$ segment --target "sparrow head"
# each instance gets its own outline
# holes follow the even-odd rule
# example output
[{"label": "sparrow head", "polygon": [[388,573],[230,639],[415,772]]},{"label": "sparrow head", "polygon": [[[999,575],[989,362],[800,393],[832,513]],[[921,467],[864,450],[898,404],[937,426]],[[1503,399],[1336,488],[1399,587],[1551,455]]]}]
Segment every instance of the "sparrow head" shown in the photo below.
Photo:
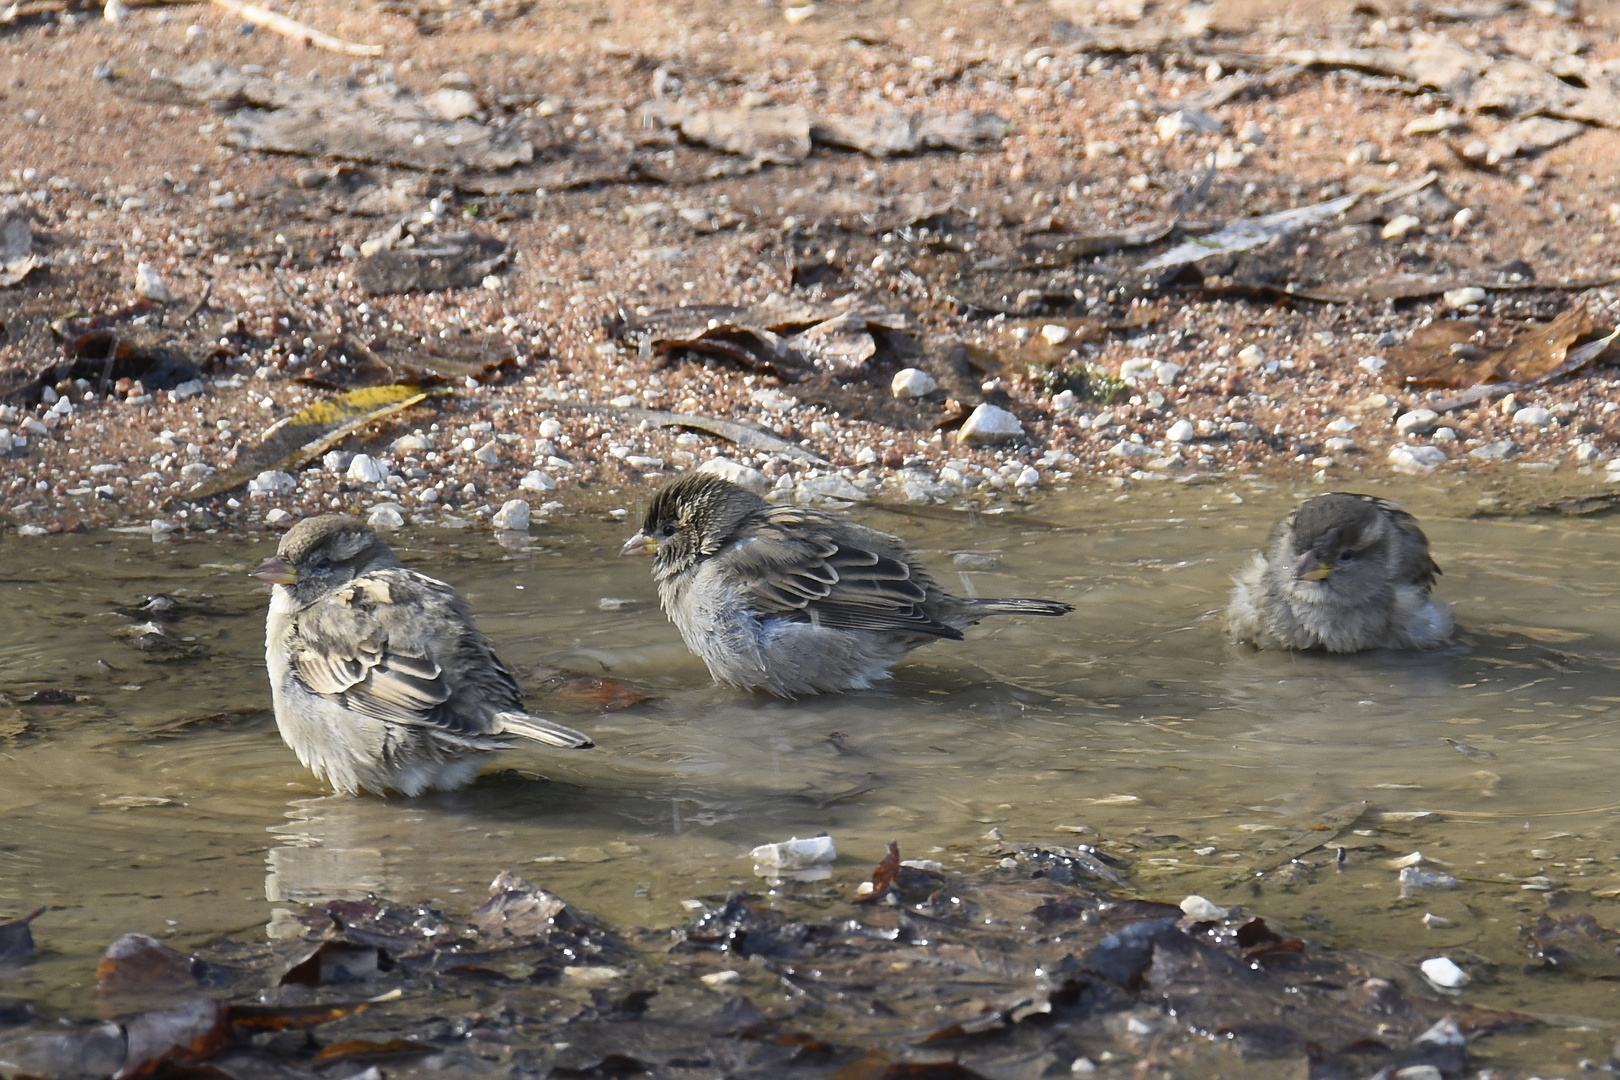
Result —
[{"label": "sparrow head", "polygon": [[1355,592],[1384,575],[1393,532],[1386,513],[1375,499],[1348,493],[1333,493],[1312,498],[1301,505],[1291,517],[1293,579],[1302,582],[1318,582],[1338,592]]},{"label": "sparrow head", "polygon": [[307,606],[368,570],[401,565],[392,552],[363,521],[349,515],[329,514],[300,521],[283,536],[276,555],[256,568],[250,575],[261,580],[288,588],[299,607]]},{"label": "sparrow head", "polygon": [[763,499],[736,485],[710,473],[690,472],[669,483],[655,495],[639,531],[625,543],[620,554],[654,555],[654,579],[661,580],[687,569],[722,549],[745,520],[768,505]]}]

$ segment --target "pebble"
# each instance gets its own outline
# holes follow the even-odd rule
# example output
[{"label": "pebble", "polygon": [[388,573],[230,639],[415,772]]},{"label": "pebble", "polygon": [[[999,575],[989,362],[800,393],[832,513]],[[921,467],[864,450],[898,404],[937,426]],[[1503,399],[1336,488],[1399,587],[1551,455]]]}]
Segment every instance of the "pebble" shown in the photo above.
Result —
[{"label": "pebble", "polygon": [[1193,440],[1196,435],[1196,429],[1193,423],[1186,419],[1180,419],[1170,426],[1165,437],[1172,442],[1182,443]]},{"label": "pebble", "polygon": [[175,401],[183,401],[202,394],[205,389],[204,383],[199,380],[189,380],[178,384],[170,391],[170,398]]},{"label": "pebble", "polygon": [[937,380],[926,372],[916,368],[905,368],[895,374],[891,383],[891,394],[896,398],[920,398],[932,393],[938,386]]},{"label": "pebble", "polygon": [[1014,488],[1019,491],[1027,491],[1033,489],[1039,485],[1041,479],[1040,472],[1031,466],[1025,466],[1014,480]]},{"label": "pebble", "polygon": [[741,980],[741,974],[735,970],[728,969],[704,975],[700,979],[705,985],[711,988],[717,988],[738,984]]},{"label": "pebble", "polygon": [[419,433],[403,435],[391,444],[392,451],[401,454],[413,454],[426,452],[434,448],[432,442],[426,437]]},{"label": "pebble", "polygon": [[1387,360],[1377,356],[1369,355],[1361,358],[1358,362],[1358,366],[1364,370],[1375,373],[1383,370],[1387,365]]},{"label": "pebble", "polygon": [[1457,989],[1467,984],[1470,980],[1466,972],[1448,957],[1440,956],[1423,961],[1419,967],[1423,974],[1433,985],[1443,989]]},{"label": "pebble", "polygon": [[1398,468],[1417,470],[1428,470],[1447,460],[1447,455],[1443,449],[1433,446],[1411,446],[1403,444],[1391,448],[1388,460]]},{"label": "pebble", "polygon": [[1519,409],[1513,413],[1512,419],[1514,423],[1518,425],[1542,428],[1549,426],[1554,422],[1554,416],[1547,408],[1536,406],[1531,406]]},{"label": "pebble", "polygon": [[838,474],[827,474],[806,479],[796,486],[795,501],[802,505],[819,505],[827,503],[843,504],[867,501],[868,494]]},{"label": "pebble", "polygon": [[297,488],[297,481],[293,476],[283,471],[275,470],[266,470],[248,482],[248,495],[265,496],[291,493]]},{"label": "pebble", "polygon": [[1041,328],[1040,333],[1043,339],[1053,346],[1060,345],[1069,340],[1072,334],[1069,328],[1058,324],[1046,324]]},{"label": "pebble", "polygon": [[402,506],[392,501],[378,504],[370,509],[366,517],[367,525],[375,531],[394,531],[403,527],[406,522]]},{"label": "pebble", "polygon": [[1336,433],[1345,433],[1356,429],[1358,426],[1355,422],[1345,417],[1340,417],[1326,425],[1326,430],[1332,431]]},{"label": "pebble", "polygon": [[326,453],[322,458],[322,467],[327,473],[340,476],[344,474],[355,457],[355,453],[350,451],[338,451],[334,450]]},{"label": "pebble", "polygon": [[868,466],[875,464],[879,461],[879,456],[874,448],[867,446],[863,446],[855,454],[853,460],[857,465]]},{"label": "pebble", "polygon": [[1417,409],[1401,414],[1396,421],[1396,428],[1401,435],[1426,434],[1434,430],[1439,421],[1439,413],[1429,409]]},{"label": "pebble", "polygon": [[533,470],[524,475],[519,483],[519,487],[524,490],[544,492],[557,490],[557,482],[546,473],[538,470]]},{"label": "pebble", "polygon": [[178,528],[171,522],[161,519],[152,519],[149,523],[149,529],[154,539],[165,539]]},{"label": "pebble", "polygon": [[833,839],[827,834],[808,838],[792,838],[788,841],[766,844],[755,847],[749,854],[758,867],[783,870],[795,870],[814,865],[832,863],[837,859],[837,853]]},{"label": "pebble", "polygon": [[176,298],[157,270],[149,264],[143,262],[137,264],[134,288],[137,295],[161,303],[170,303]]},{"label": "pebble", "polygon": [[1141,382],[1153,373],[1154,362],[1151,358],[1139,357],[1126,360],[1121,363],[1117,376],[1122,380],[1131,383]]},{"label": "pebble", "polygon": [[0,454],[10,453],[16,444],[15,438],[11,432],[4,429],[0,429]]},{"label": "pebble", "polygon": [[492,527],[499,531],[527,532],[531,523],[530,505],[526,500],[514,499],[505,502],[491,520]]},{"label": "pebble", "polygon": [[432,488],[426,488],[415,495],[418,502],[425,504],[430,504],[438,501],[439,497],[439,492]]},{"label": "pebble", "polygon": [[1419,888],[1448,889],[1457,887],[1458,882],[1455,877],[1441,873],[1433,873],[1421,870],[1417,866],[1413,865],[1402,868],[1397,878],[1404,889]]},{"label": "pebble", "polygon": [[493,439],[485,443],[476,450],[473,455],[474,459],[482,464],[491,465],[499,464],[501,460],[498,445]]},{"label": "pebble", "polygon": [[1422,917],[1422,922],[1425,927],[1431,929],[1445,929],[1452,928],[1457,925],[1454,920],[1431,913],[1425,913]]},{"label": "pebble", "polygon": [[800,401],[794,396],[772,388],[765,388],[751,391],[750,397],[754,405],[771,412],[787,412],[797,406]]},{"label": "pebble", "polygon": [[20,536],[31,537],[37,537],[47,535],[48,530],[45,527],[34,524],[23,524],[16,529]]},{"label": "pebble", "polygon": [[1117,457],[1147,457],[1156,455],[1157,451],[1147,445],[1126,440],[1121,440],[1107,451],[1108,456]]},{"label": "pebble", "polygon": [[1431,441],[1437,443],[1453,443],[1457,441],[1459,437],[1455,429],[1448,427],[1438,427],[1431,435]]},{"label": "pebble", "polygon": [[1595,462],[1601,455],[1601,450],[1594,444],[1587,442],[1577,443],[1570,452],[1577,463],[1588,464]]},{"label": "pebble", "polygon": [[1258,346],[1251,344],[1246,346],[1236,354],[1237,360],[1247,367],[1259,367],[1265,362],[1264,352]]},{"label": "pebble", "polygon": [[904,497],[909,504],[928,504],[943,503],[960,493],[960,488],[937,477],[927,469],[915,468],[902,470],[898,477]]},{"label": "pebble", "polygon": [[1503,460],[1519,452],[1520,447],[1510,439],[1506,439],[1482,445],[1470,451],[1469,456],[1477,460],[1486,461],[1496,461]]},{"label": "pebble", "polygon": [[348,479],[367,484],[378,484],[386,480],[388,473],[387,467],[377,460],[366,454],[355,454],[350,461],[345,473]]},{"label": "pebble", "polygon": [[1447,306],[1454,308],[1462,308],[1481,303],[1486,300],[1487,294],[1484,289],[1477,287],[1465,287],[1447,291],[1443,294],[1442,299]]},{"label": "pebble", "polygon": [[741,464],[723,456],[718,456],[703,463],[696,471],[713,474],[755,493],[764,494],[771,486],[771,482],[761,471]]},{"label": "pebble", "polygon": [[267,513],[265,519],[266,523],[275,526],[290,524],[293,520],[293,515],[285,509],[279,508],[274,508]]},{"label": "pebble", "polygon": [[1065,389],[1051,398],[1051,406],[1056,412],[1065,413],[1074,411],[1078,404],[1078,399],[1072,390]]},{"label": "pebble", "polygon": [[1356,449],[1356,443],[1350,438],[1340,436],[1327,439],[1324,443],[1324,448],[1332,453],[1341,453]]},{"label": "pebble", "polygon": [[1022,438],[1024,434],[1024,428],[1016,416],[1009,411],[988,403],[980,403],[962,425],[957,434],[957,442],[972,445],[987,445]]},{"label": "pebble", "polygon": [[1418,217],[1408,214],[1401,214],[1389,220],[1382,228],[1381,235],[1385,240],[1400,240],[1413,230],[1421,227],[1422,223]]},{"label": "pebble", "polygon": [[1186,897],[1180,903],[1180,909],[1188,916],[1199,921],[1219,921],[1228,917],[1228,910],[1199,895],[1194,894]]}]

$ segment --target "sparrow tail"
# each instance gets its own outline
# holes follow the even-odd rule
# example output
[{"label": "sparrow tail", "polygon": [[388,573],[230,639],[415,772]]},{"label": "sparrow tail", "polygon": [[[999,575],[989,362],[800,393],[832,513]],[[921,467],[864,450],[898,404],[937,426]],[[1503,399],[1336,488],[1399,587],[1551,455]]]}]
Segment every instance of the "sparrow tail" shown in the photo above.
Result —
[{"label": "sparrow tail", "polygon": [[524,713],[503,712],[498,715],[502,733],[518,735],[553,746],[575,749],[587,749],[594,746],[593,741],[583,733],[554,721]]},{"label": "sparrow tail", "polygon": [[977,600],[976,605],[987,614],[1019,614],[1043,616],[1062,616],[1074,610],[1072,605],[1062,602],[1025,598],[997,598]]}]

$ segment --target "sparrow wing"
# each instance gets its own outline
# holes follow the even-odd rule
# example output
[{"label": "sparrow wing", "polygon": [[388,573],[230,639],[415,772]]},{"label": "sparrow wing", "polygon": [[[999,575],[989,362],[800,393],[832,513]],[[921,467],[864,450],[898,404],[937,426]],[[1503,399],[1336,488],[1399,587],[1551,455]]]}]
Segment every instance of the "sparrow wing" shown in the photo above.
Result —
[{"label": "sparrow wing", "polygon": [[960,639],[962,632],[934,618],[927,609],[932,581],[898,552],[898,544],[882,544],[883,534],[855,528],[796,507],[772,510],[762,523],[738,538],[719,557],[722,572],[740,579],[749,605],[763,615],[782,617],[836,629],[886,631]]},{"label": "sparrow wing", "polygon": [[448,585],[412,571],[391,568],[362,575],[298,614],[291,667],[311,691],[340,698],[353,711],[389,723],[428,726],[455,737],[493,734],[492,714],[500,709],[521,709],[520,687],[472,625],[464,604]]}]

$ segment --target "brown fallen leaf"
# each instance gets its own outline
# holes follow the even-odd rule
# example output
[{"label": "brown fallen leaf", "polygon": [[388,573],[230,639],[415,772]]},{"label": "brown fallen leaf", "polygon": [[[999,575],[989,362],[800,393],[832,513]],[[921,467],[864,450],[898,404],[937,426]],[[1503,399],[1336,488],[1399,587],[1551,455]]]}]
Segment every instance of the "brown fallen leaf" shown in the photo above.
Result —
[{"label": "brown fallen leaf", "polygon": [[1547,324],[1492,326],[1478,320],[1437,320],[1415,330],[1407,342],[1392,350],[1386,375],[1402,383],[1438,387],[1463,387],[1504,382],[1525,382],[1546,377],[1566,361],[1571,345],[1594,330],[1594,319],[1583,305],[1574,305]]},{"label": "brown fallen leaf", "polygon": [[369,1007],[370,1002],[356,1002],[294,1006],[266,1005],[230,1005],[229,1018],[233,1026],[255,1031],[301,1030],[359,1013]]},{"label": "brown fallen leaf", "polygon": [[649,696],[628,684],[614,679],[557,669],[540,680],[539,689],[551,696],[560,707],[579,710],[614,711],[632,706],[648,700]]},{"label": "brown fallen leaf", "polygon": [[856,898],[855,903],[875,903],[883,900],[894,886],[900,874],[900,860],[898,844],[891,840],[888,845],[888,852],[884,860],[875,867],[872,876],[872,891],[864,896]]},{"label": "brown fallen leaf", "polygon": [[151,1008],[155,998],[190,997],[201,987],[196,973],[200,966],[193,958],[147,935],[130,933],[120,937],[109,946],[97,967],[97,995],[105,1015],[117,1015]]},{"label": "brown fallen leaf", "polygon": [[427,1044],[408,1039],[393,1039],[382,1042],[360,1039],[331,1044],[321,1049],[313,1059],[318,1066],[337,1061],[379,1060],[434,1053],[437,1048]]}]

